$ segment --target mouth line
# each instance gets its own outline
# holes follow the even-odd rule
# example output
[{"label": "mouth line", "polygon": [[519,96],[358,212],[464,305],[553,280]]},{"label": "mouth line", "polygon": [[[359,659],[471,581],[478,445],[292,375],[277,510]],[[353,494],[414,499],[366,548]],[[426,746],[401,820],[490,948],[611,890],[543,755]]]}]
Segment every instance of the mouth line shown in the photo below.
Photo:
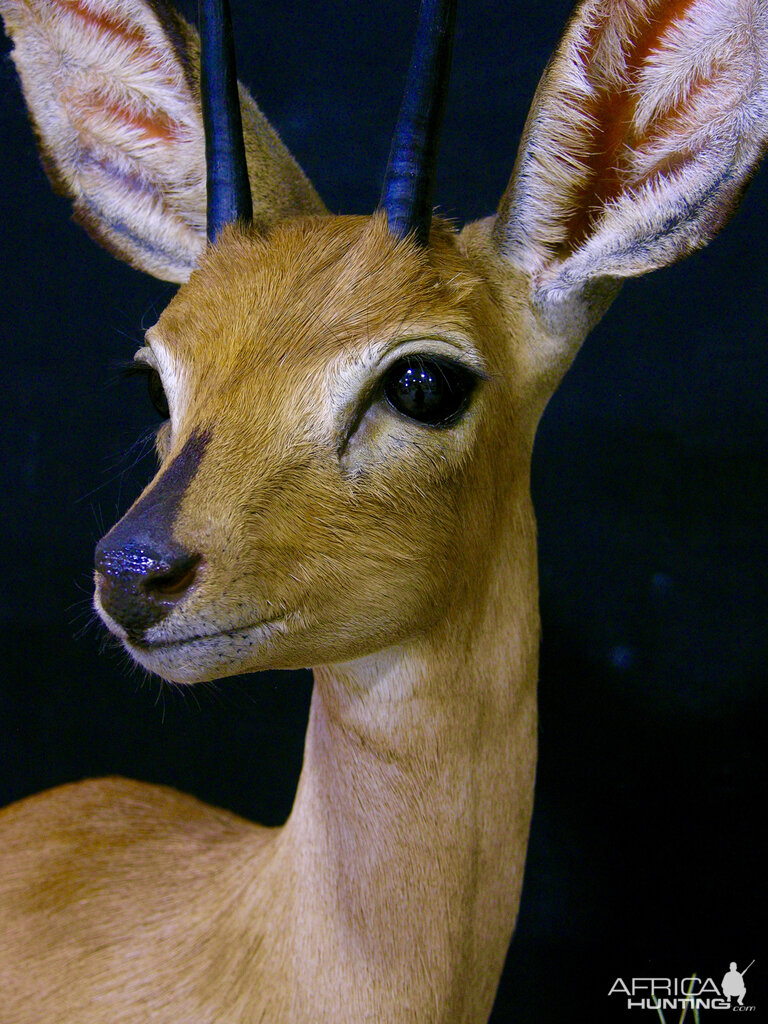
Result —
[{"label": "mouth line", "polygon": [[130,647],[138,651],[149,653],[154,653],[170,649],[179,648],[197,643],[230,637],[277,624],[288,618],[289,613],[285,613],[270,619],[262,620],[239,626],[207,633],[200,633],[172,640],[141,641],[130,637],[126,638],[125,643]]}]

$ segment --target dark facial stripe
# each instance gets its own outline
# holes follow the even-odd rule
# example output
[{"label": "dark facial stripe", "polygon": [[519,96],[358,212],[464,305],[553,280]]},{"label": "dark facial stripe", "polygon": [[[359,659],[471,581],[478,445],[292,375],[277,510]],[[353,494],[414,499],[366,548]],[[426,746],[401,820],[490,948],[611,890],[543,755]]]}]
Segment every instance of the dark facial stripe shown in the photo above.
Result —
[{"label": "dark facial stripe", "polygon": [[172,531],[187,489],[197,473],[210,438],[210,431],[193,432],[179,453],[159,477],[154,485],[125,515],[100,542],[99,549],[119,550],[127,547],[147,547],[154,550],[167,550],[172,543]]}]

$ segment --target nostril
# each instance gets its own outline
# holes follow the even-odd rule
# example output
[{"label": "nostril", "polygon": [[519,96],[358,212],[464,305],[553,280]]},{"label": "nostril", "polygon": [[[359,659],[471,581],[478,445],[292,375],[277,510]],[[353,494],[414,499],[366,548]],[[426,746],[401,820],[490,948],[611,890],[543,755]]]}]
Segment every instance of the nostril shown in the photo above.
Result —
[{"label": "nostril", "polygon": [[143,581],[143,587],[148,594],[167,599],[180,598],[189,590],[196,578],[201,559],[200,555],[193,555],[174,565],[166,571],[150,576]]},{"label": "nostril", "polygon": [[147,630],[161,621],[179,605],[195,582],[202,558],[199,554],[191,554],[174,541],[164,538],[161,545],[154,537],[149,544],[142,538],[132,539],[116,546],[113,541],[122,539],[113,531],[97,546],[96,565],[97,607],[126,632],[133,640],[140,639]]}]

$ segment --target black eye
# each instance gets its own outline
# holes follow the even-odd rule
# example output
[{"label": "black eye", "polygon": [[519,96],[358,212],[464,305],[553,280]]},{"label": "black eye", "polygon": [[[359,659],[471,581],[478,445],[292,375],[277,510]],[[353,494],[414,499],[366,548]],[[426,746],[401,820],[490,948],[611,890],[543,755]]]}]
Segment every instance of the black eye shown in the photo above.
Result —
[{"label": "black eye", "polygon": [[136,359],[122,368],[122,375],[127,378],[139,376],[146,378],[149,397],[157,413],[165,420],[170,417],[168,402],[158,371],[148,363]]},{"label": "black eye", "polygon": [[475,375],[463,367],[444,358],[417,355],[401,358],[388,370],[384,379],[384,395],[391,406],[400,413],[423,424],[431,426],[449,426],[456,421],[467,405],[476,381]]},{"label": "black eye", "polygon": [[159,373],[154,368],[150,367],[147,376],[147,386],[150,399],[157,413],[164,419],[168,419],[170,416],[168,401],[161,380]]}]

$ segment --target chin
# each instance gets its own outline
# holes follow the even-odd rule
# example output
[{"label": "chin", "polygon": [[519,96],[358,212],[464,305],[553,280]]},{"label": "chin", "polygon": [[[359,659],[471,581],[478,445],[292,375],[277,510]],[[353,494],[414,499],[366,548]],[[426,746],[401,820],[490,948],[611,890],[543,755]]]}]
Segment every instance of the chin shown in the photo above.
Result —
[{"label": "chin", "polygon": [[299,667],[291,656],[290,626],[287,618],[216,632],[202,632],[187,637],[175,635],[165,637],[163,629],[152,630],[145,638],[138,639],[129,635],[101,609],[97,609],[104,623],[121,642],[132,659],[148,671],[168,681],[183,684],[193,684],[244,673],[275,669]]}]

